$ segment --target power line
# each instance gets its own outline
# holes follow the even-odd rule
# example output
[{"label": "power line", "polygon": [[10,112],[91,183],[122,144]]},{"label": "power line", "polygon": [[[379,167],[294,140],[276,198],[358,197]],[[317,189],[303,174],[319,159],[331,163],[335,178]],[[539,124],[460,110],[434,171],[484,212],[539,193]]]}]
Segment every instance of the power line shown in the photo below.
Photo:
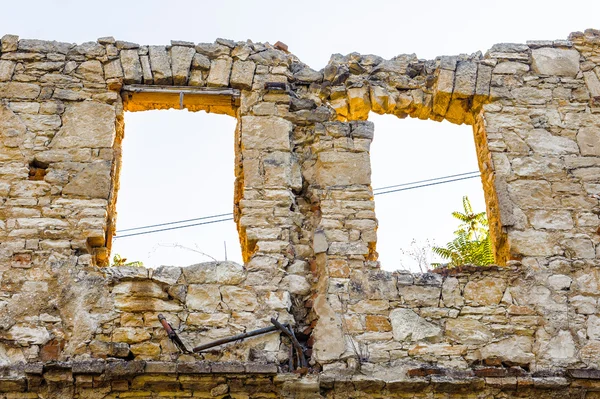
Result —
[{"label": "power line", "polygon": [[215,218],[217,217],[230,216],[233,214],[231,213],[223,213],[225,214],[220,214],[202,217],[183,220],[163,223],[138,227],[125,229],[118,231],[120,232],[124,232],[144,229],[149,228],[165,226],[175,224],[185,223],[188,222],[209,219]]},{"label": "power line", "polygon": [[[381,190],[398,187],[403,187],[397,189],[374,193],[374,196],[397,192],[406,191],[414,189],[437,185],[475,178],[480,176],[479,172],[470,172],[428,179],[412,182],[389,186],[374,189],[373,191]],[[160,229],[115,236],[115,239],[142,235],[197,226],[233,220],[233,217],[191,224]],[[140,230],[156,227],[178,224],[193,221],[210,219],[225,216],[232,216],[232,213],[221,214],[170,222],[125,229],[117,232],[117,234],[121,232]],[[456,177],[458,178],[448,180],[446,179]],[[419,184],[421,183],[428,183],[426,184]],[[471,174],[478,173],[475,175]]]},{"label": "power line", "polygon": [[453,182],[470,179],[479,177],[480,175],[481,174],[476,174],[478,175],[464,177],[455,179],[436,182],[421,185],[403,188],[381,192],[375,193],[374,196],[396,192],[405,191],[413,189],[426,187]]},{"label": "power line", "polygon": [[477,177],[481,174],[477,171],[473,171],[471,172],[461,173],[459,174],[451,175],[435,178],[428,179],[419,181],[413,182],[404,183],[396,185],[382,187],[373,189],[373,191],[379,191],[381,190],[393,188],[407,186],[415,184],[425,183],[427,182],[440,180],[457,177],[468,175],[476,174],[478,175],[473,177]]},{"label": "power line", "polygon": [[[226,218],[222,219],[204,222],[193,224],[181,226],[177,226],[168,228],[153,230],[144,232],[132,233],[131,234],[115,236],[114,238],[122,238],[141,235],[153,233],[166,231],[184,228],[197,226],[221,222],[233,220],[233,218]],[[170,224],[176,223],[175,221]]]}]

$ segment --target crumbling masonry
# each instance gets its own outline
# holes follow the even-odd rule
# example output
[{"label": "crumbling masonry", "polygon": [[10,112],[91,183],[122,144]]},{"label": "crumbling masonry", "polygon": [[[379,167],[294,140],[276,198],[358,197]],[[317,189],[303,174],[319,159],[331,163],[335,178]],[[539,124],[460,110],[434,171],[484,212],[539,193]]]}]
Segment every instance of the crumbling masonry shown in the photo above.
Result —
[{"label": "crumbling masonry", "polygon": [[[514,398],[600,398],[600,88],[600,31],[588,30],[563,40],[494,45],[487,53],[422,60],[411,54],[385,60],[375,55],[334,55],[323,71],[313,71],[282,46],[218,39],[213,45],[173,41],[170,46],[145,46],[104,38],[79,45],[2,36],[0,60],[0,398],[123,398],[127,397],[310,398]],[[234,212],[244,256],[244,266],[225,262],[153,269],[126,267],[106,268],[114,231],[124,111],[179,108],[227,114],[237,119]],[[370,180],[369,148],[375,130],[367,118],[370,111],[472,125],[498,266],[461,269],[423,275],[381,272],[376,256],[376,217]],[[311,369],[304,375],[288,372],[289,340],[274,332],[195,355],[179,354],[156,318],[163,313],[190,346],[270,325],[270,317],[293,324],[310,357]]]}]

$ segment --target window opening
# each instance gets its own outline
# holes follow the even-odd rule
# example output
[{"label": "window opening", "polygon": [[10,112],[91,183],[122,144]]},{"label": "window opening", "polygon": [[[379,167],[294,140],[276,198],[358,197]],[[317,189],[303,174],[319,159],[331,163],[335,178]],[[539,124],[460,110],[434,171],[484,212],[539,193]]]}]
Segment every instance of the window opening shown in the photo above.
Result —
[{"label": "window opening", "polygon": [[[381,267],[385,270],[407,269],[416,272],[427,271],[422,263],[420,268],[415,252],[426,250],[430,262],[442,261],[428,250],[429,246],[444,246],[454,238],[457,222],[452,216],[452,212],[461,210],[463,196],[467,195],[476,213],[486,210],[481,179],[478,175],[478,164],[471,125],[454,125],[447,121],[441,122],[407,119],[399,121],[395,116],[371,114],[369,120],[375,123],[375,133],[371,149],[372,183],[375,195],[375,209],[378,220],[377,245]],[[398,188],[421,187],[395,192],[388,192],[394,190],[380,188],[404,183],[423,182]],[[448,176],[452,177],[437,180],[429,180]],[[444,181],[449,183],[434,184]]]},{"label": "window opening", "polygon": [[[112,245],[111,258],[118,254],[128,262],[141,261],[147,267],[166,265],[184,266],[213,260],[228,260],[241,263],[242,259],[238,236],[235,224],[229,215],[233,209],[234,171],[234,136],[236,120],[228,116],[181,110],[154,110],[139,112],[125,112],[125,133],[122,145],[123,158],[120,176],[120,186],[117,199],[117,236]],[[179,224],[171,222],[208,217]],[[127,230],[141,226],[155,226],[146,229]],[[193,224],[197,226],[183,228],[178,227]],[[134,233],[143,233],[139,235],[124,237]]]}]

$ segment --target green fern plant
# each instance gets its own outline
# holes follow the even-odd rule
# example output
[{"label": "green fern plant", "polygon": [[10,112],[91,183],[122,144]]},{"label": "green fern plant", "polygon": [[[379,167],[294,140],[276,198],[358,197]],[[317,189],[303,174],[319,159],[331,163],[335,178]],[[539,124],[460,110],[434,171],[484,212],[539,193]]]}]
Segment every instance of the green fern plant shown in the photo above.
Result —
[{"label": "green fern plant", "polygon": [[113,261],[111,265],[113,267],[123,266],[127,266],[144,267],[143,262],[139,261],[137,261],[127,262],[127,259],[118,254],[114,254]]},{"label": "green fern plant", "polygon": [[458,229],[454,232],[455,238],[444,247],[432,247],[432,251],[437,255],[449,261],[446,263],[433,263],[432,267],[436,268],[444,266],[450,268],[468,264],[482,266],[493,264],[494,260],[489,233],[489,229],[486,212],[475,213],[467,196],[464,196],[462,202],[463,208],[463,212],[453,212],[452,216],[460,221]]}]

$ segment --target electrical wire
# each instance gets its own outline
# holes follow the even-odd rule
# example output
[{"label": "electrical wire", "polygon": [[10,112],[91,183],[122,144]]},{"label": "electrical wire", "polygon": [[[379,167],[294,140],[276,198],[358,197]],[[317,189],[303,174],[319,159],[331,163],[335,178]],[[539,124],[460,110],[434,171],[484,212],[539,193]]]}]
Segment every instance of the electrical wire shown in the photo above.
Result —
[{"label": "electrical wire", "polygon": [[419,181],[413,182],[404,183],[396,185],[382,187],[373,189],[374,192],[377,191],[393,188],[406,186],[434,181],[463,176],[476,174],[478,175],[474,177],[480,176],[480,175],[479,171],[474,171],[470,172],[462,173],[459,174],[451,175],[435,178],[428,179]]},{"label": "electrical wire", "polygon": [[222,219],[193,224],[181,226],[178,226],[150,231],[134,233],[123,235],[116,236],[114,237],[115,239],[135,236],[153,233],[166,231],[184,228],[197,226],[221,222],[233,220],[233,218],[225,218],[227,219]]},{"label": "electrical wire", "polygon": [[[390,188],[403,187],[397,189],[374,193],[374,196],[410,190],[420,188],[448,183],[475,178],[480,176],[479,172],[470,172],[428,179],[373,189],[373,191],[385,190]],[[114,239],[136,236],[184,228],[216,223],[233,220],[233,217],[185,225],[134,233],[122,235],[117,235],[123,232],[148,229],[149,228],[165,226],[193,221],[210,219],[225,216],[232,216],[232,213],[225,214],[221,214],[170,222],[125,229],[117,231]],[[458,177],[454,179],[446,180],[453,177]],[[426,184],[419,184],[421,183],[428,183]],[[478,173],[475,175],[471,174]]]},{"label": "electrical wire", "polygon": [[156,227],[166,226],[168,225],[184,223],[194,221],[209,219],[226,216],[231,216],[233,213],[223,213],[225,214],[220,214],[202,217],[196,218],[177,221],[163,223],[151,225],[137,227],[120,230],[119,232],[125,232],[144,229]]},{"label": "electrical wire", "polygon": [[481,175],[477,174],[479,175],[470,176],[454,179],[441,181],[415,186],[403,188],[381,192],[375,193],[374,196],[403,191],[431,186],[448,183],[453,182],[470,179],[479,177]]}]

